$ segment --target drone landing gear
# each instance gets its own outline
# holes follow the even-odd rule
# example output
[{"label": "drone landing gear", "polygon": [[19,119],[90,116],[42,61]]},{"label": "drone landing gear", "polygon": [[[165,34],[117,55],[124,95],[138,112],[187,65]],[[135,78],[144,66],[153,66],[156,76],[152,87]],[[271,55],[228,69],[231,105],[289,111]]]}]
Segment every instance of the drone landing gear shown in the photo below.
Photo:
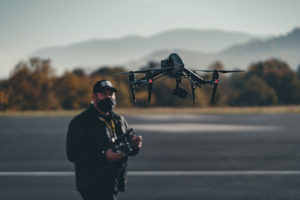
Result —
[{"label": "drone landing gear", "polygon": [[133,71],[129,72],[129,82],[131,94],[131,96],[133,103],[136,103],[135,92],[135,88],[134,84],[133,84],[135,80],[135,76],[133,72],[131,72]]},{"label": "drone landing gear", "polygon": [[191,82],[191,86],[193,101],[193,103],[196,103],[196,98],[195,93],[196,85]]}]

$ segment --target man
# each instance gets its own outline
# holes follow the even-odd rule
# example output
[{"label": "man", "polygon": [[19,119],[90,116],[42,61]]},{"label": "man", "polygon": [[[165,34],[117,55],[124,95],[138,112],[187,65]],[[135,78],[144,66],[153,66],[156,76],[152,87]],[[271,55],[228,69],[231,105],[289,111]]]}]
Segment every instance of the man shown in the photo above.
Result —
[{"label": "man", "polygon": [[[102,80],[96,83],[93,88],[92,101],[90,107],[80,114],[73,118],[69,125],[67,137],[67,155],[69,160],[74,163],[75,167],[76,187],[84,200],[101,199],[106,200],[112,200],[116,198],[118,191],[124,192],[126,179],[127,177],[126,168],[128,156],[121,152],[115,152],[112,148],[112,143],[119,137],[127,131],[128,125],[124,118],[113,111],[116,104],[116,100],[115,93],[118,91],[113,86],[110,81]],[[142,145],[142,137],[133,135],[130,146],[133,150],[127,155],[132,156],[137,154]]]}]

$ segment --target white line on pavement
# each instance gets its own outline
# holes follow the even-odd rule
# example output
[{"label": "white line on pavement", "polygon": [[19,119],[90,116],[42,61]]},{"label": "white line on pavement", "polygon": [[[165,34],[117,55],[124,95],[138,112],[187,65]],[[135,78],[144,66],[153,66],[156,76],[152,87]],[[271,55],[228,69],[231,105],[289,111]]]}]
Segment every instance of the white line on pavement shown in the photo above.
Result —
[{"label": "white line on pavement", "polygon": [[[252,176],[273,175],[283,176],[286,175],[300,175],[300,171],[129,171],[128,174],[130,176]],[[0,176],[74,176],[74,172],[65,171],[65,172],[54,171],[50,171],[28,172],[23,172],[17,171],[19,172],[0,172]]]}]

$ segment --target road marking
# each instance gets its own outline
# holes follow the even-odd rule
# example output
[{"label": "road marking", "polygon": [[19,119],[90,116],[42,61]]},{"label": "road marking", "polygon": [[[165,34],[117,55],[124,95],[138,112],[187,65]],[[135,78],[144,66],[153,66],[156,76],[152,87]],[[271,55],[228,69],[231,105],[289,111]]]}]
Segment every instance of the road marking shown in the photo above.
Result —
[{"label": "road marking", "polygon": [[131,124],[132,127],[137,130],[142,131],[162,132],[175,133],[180,133],[195,132],[199,133],[204,132],[231,132],[236,131],[240,132],[251,131],[272,131],[276,130],[281,129],[281,127],[273,126],[243,125],[214,124],[192,123],[156,123],[154,124]]},{"label": "road marking", "polygon": [[66,172],[50,171],[28,172],[23,172],[17,171],[19,172],[0,172],[0,176],[74,176],[74,172]]},{"label": "road marking", "polygon": [[133,171],[128,173],[130,174],[128,175],[137,176],[248,176],[269,175],[300,175],[300,171]]},{"label": "road marking", "polygon": [[[271,176],[275,175],[279,176],[292,175],[300,175],[300,171],[129,171],[128,174],[130,176],[262,176],[271,175]],[[57,176],[74,176],[74,172],[70,172],[48,171],[41,171],[37,172],[0,172],[0,176]]]}]

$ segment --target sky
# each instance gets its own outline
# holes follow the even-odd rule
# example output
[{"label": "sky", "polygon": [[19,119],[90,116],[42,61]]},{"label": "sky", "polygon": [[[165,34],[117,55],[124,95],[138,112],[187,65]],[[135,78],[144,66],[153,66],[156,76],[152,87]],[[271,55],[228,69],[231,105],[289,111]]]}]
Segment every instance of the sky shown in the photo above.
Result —
[{"label": "sky", "polygon": [[300,0],[0,0],[0,79],[8,77],[14,67],[19,61],[28,59],[31,52],[44,47],[65,45],[92,39],[118,38],[130,35],[149,36],[164,31],[179,28],[212,29],[243,32],[258,35],[270,35],[274,36],[286,34],[296,27],[300,27]]}]

